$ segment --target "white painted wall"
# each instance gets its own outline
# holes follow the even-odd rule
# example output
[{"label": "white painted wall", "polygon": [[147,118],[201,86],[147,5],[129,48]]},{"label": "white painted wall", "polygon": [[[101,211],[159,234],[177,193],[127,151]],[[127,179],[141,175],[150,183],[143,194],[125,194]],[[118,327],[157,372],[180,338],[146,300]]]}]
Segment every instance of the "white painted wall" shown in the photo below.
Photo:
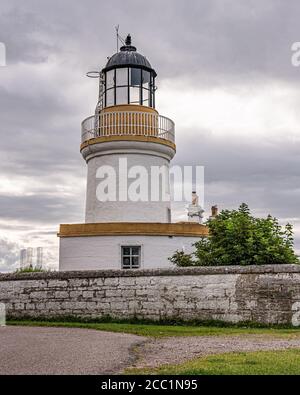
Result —
[{"label": "white painted wall", "polygon": [[[83,150],[82,154],[87,162],[88,167],[87,180],[86,207],[85,223],[110,222],[170,222],[170,200],[166,201],[163,200],[161,191],[163,183],[161,177],[160,188],[160,197],[158,201],[151,201],[151,183],[149,177],[148,190],[148,201],[120,201],[118,194],[115,201],[100,201],[97,197],[96,191],[99,184],[103,179],[96,177],[98,169],[102,166],[110,166],[115,170],[117,177],[116,189],[118,193],[119,189],[119,159],[127,159],[127,165],[128,171],[134,166],[143,166],[150,176],[152,166],[160,167],[165,166],[169,173],[169,168],[170,160],[175,153],[174,149],[161,144],[130,141],[117,141],[110,143],[105,143],[95,144]],[[164,190],[170,193],[169,176],[168,172],[164,182]],[[134,179],[128,179],[128,186]]]},{"label": "white painted wall", "polygon": [[172,256],[175,251],[184,249],[186,253],[192,252],[194,248],[191,245],[200,239],[196,237],[162,236],[94,236],[90,237],[72,237],[60,238],[60,246],[59,271],[84,270],[113,269],[121,269],[121,246],[132,245],[137,245],[141,246],[141,269],[174,267],[172,263],[168,261],[168,257]]}]

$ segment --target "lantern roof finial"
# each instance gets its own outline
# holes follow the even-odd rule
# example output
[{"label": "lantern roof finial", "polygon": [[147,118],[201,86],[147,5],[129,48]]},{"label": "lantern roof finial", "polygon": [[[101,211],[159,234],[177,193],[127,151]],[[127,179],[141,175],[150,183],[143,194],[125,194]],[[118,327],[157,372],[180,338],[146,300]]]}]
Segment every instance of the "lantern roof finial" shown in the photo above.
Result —
[{"label": "lantern roof finial", "polygon": [[136,47],[132,45],[132,39],[130,34],[128,34],[125,40],[125,45],[123,45],[120,49],[120,51],[124,52],[125,51],[129,51],[136,52]]},{"label": "lantern roof finial", "polygon": [[132,35],[128,34],[125,41],[126,46],[130,46],[132,42],[131,36]]}]

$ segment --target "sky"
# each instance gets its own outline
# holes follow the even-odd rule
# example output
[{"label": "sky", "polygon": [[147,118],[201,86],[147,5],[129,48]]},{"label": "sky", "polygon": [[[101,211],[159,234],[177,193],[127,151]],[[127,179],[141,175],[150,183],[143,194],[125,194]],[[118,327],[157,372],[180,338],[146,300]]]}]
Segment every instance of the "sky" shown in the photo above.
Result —
[{"label": "sky", "polygon": [[[6,66],[0,69],[0,271],[10,271],[18,268],[20,248],[43,246],[44,259],[49,268],[58,268],[58,242],[57,233],[60,223],[73,223],[84,222],[86,175],[86,165],[79,152],[81,121],[93,113],[97,98],[97,85],[95,80],[84,77],[87,71],[101,69],[116,50],[115,26],[119,24],[121,37],[131,33],[134,45],[147,58],[158,73],[156,99],[156,107],[160,113],[173,119],[176,125],[177,153],[173,161],[174,165],[205,165],[205,209],[208,216],[211,205],[217,204],[220,209],[236,209],[241,202],[247,202],[256,216],[274,215],[283,224],[292,222],[295,232],[295,249],[300,253],[300,68],[292,65],[292,43],[300,41],[300,3],[296,0],[285,1],[281,0],[239,0],[188,0],[117,1],[87,0],[80,2],[65,0],[2,0],[0,4],[0,41],[6,45]],[[185,218],[185,202],[174,207],[175,220]]]}]

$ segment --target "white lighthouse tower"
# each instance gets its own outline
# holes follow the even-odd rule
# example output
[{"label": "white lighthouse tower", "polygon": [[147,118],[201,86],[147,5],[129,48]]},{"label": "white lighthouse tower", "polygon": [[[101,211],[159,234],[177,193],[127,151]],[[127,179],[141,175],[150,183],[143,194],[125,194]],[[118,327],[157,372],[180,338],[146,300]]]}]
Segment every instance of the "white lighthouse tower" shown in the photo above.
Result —
[{"label": "white lighthouse tower", "polygon": [[170,187],[169,174],[170,162],[176,151],[173,121],[159,114],[155,108],[156,78],[157,74],[147,59],[136,51],[128,34],[124,46],[110,58],[102,70],[92,75],[99,77],[99,98],[94,115],[89,117],[82,122],[82,140],[80,151],[87,165],[86,211],[84,224],[64,224],[60,226],[60,270],[132,269],[166,267],[170,265],[168,259],[177,249],[189,250],[194,242],[201,236],[207,235],[207,227],[195,222],[171,223]]}]

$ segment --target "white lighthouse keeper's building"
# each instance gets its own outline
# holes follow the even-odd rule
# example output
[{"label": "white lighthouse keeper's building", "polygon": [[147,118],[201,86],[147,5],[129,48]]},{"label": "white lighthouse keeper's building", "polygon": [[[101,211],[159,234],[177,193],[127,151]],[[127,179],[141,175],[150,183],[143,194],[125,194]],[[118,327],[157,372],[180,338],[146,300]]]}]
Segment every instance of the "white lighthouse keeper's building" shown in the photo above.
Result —
[{"label": "white lighthouse keeper's building", "polygon": [[[99,77],[99,100],[94,115],[84,120],[82,124],[82,140],[80,151],[87,164],[86,216],[84,224],[62,224],[59,231],[60,243],[59,270],[135,269],[168,267],[172,264],[167,259],[177,250],[185,249],[188,253],[199,237],[207,235],[207,228],[199,223],[200,215],[196,221],[171,223],[170,187],[169,174],[170,162],[176,151],[173,121],[159,114],[155,108],[156,73],[146,58],[137,52],[135,47],[131,44],[131,37],[127,36],[125,45],[109,59],[105,67],[94,75]],[[201,212],[197,206],[193,212]]]}]

